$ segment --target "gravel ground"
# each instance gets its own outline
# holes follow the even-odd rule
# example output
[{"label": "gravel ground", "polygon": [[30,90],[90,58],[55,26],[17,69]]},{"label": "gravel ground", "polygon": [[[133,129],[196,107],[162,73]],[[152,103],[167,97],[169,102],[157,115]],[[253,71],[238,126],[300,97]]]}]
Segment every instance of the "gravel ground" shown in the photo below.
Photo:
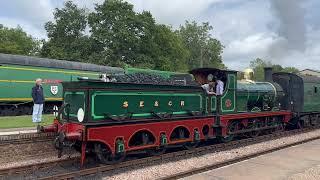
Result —
[{"label": "gravel ground", "polygon": [[[25,173],[18,174],[14,174],[7,176],[0,176],[0,179],[14,179],[12,180],[21,179],[32,180],[37,179],[55,174],[65,173],[67,169],[71,171],[75,171],[79,169],[79,162],[77,159],[76,161],[72,161],[61,164],[55,164],[54,166],[44,167],[41,168],[36,170],[35,169],[31,171],[29,170],[25,171]],[[79,157],[79,153],[73,153],[69,155],[65,155],[60,158],[57,157],[57,154],[53,155],[40,155],[37,157],[35,157],[37,154],[35,153],[35,156],[32,158],[13,162],[1,164],[0,169],[5,169],[18,166],[24,166],[33,165],[41,163],[56,162],[59,160],[62,160],[75,157]]]},{"label": "gravel ground", "polygon": [[57,154],[53,155],[51,155],[41,156],[37,158],[34,157],[29,159],[17,161],[15,161],[8,163],[3,163],[0,165],[0,169],[10,168],[13,167],[29,165],[33,165],[37,163],[49,162],[53,162],[55,161],[70,158],[66,156],[61,157],[63,158],[59,158],[58,159]]},{"label": "gravel ground", "polygon": [[295,174],[288,178],[288,180],[307,180],[305,179],[310,180],[319,180],[320,178],[320,165],[318,165],[316,166],[306,170],[303,172]]},{"label": "gravel ground", "polygon": [[57,154],[53,147],[52,142],[36,142],[36,143],[16,144],[15,144],[0,146],[0,168],[1,168],[7,164],[8,164],[21,161],[25,161],[30,159],[34,159],[39,156],[43,157],[45,155],[54,155],[56,156]]},{"label": "gravel ground", "polygon": [[[52,144],[52,142],[39,142],[35,143],[19,144],[15,144],[4,146],[0,146],[0,169],[9,168],[11,167],[27,165],[32,164],[45,162],[54,161],[58,160],[57,156],[57,152],[54,148]],[[73,152],[70,152],[70,157],[78,156],[78,154]],[[69,157],[68,153],[61,158],[67,158]]]},{"label": "gravel ground", "polygon": [[[155,179],[163,177],[177,173],[190,170],[194,168],[198,168],[204,166],[221,162],[243,156],[247,155],[261,151],[270,149],[284,145],[289,144],[311,138],[320,136],[320,130],[315,131],[311,132],[294,136],[281,138],[279,139],[260,143],[252,145],[227,151],[219,152],[203,155],[204,156],[194,157],[174,162],[169,162],[157,165],[150,166],[146,167],[142,167],[138,169],[124,172],[117,172],[117,174],[109,176],[104,176],[103,180],[104,179],[120,180],[145,179]],[[295,175],[291,180],[305,179],[310,176],[310,178],[317,177],[319,177],[320,173],[320,166],[315,169],[311,169],[304,173]],[[316,178],[314,179],[320,179]]]}]

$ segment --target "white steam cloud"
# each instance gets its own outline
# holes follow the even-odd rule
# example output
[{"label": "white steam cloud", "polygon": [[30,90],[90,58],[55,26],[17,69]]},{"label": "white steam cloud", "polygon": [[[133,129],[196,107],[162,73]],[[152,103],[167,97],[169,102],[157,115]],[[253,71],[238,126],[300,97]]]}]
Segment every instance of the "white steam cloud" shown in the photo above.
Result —
[{"label": "white steam cloud", "polygon": [[270,47],[269,52],[271,57],[279,57],[283,56],[289,52],[287,51],[295,51],[304,52],[306,48],[306,26],[304,18],[305,14],[304,10],[301,5],[302,2],[298,0],[270,0],[271,4],[271,9],[278,21],[276,31],[277,37],[274,43]]}]

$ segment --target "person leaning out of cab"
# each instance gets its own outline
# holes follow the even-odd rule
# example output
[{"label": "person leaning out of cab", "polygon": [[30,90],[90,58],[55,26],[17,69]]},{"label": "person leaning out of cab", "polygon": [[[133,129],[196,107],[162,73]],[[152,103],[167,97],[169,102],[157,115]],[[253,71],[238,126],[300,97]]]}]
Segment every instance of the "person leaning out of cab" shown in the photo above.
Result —
[{"label": "person leaning out of cab", "polygon": [[224,84],[221,80],[220,78],[217,78],[211,74],[209,74],[208,77],[208,83],[207,83],[203,85],[202,86],[202,87],[206,92],[208,95],[222,95],[224,90]]}]

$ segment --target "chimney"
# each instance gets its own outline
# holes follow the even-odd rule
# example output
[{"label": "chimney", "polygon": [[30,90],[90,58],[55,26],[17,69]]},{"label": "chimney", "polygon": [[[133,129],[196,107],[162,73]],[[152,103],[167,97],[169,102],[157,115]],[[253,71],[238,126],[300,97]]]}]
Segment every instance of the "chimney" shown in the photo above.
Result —
[{"label": "chimney", "polygon": [[265,67],[264,70],[264,77],[265,81],[269,82],[273,82],[272,73],[273,75],[272,67]]}]

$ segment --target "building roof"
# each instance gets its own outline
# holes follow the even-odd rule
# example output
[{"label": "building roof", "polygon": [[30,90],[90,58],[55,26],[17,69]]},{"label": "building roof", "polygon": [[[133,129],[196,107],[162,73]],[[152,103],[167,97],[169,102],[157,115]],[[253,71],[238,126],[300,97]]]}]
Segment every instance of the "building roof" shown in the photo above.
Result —
[{"label": "building roof", "polygon": [[308,69],[301,70],[300,72],[306,71],[310,71],[318,73],[320,73],[320,71],[311,69],[306,68]]},{"label": "building roof", "polygon": [[90,71],[97,72],[118,73],[124,73],[124,71],[122,68],[107,66],[98,65],[86,63],[69,61],[44,58],[33,57],[29,56],[16,55],[6,54],[0,53],[0,64],[18,65],[29,66],[45,67],[49,68],[53,68],[66,69],[75,70]]}]

